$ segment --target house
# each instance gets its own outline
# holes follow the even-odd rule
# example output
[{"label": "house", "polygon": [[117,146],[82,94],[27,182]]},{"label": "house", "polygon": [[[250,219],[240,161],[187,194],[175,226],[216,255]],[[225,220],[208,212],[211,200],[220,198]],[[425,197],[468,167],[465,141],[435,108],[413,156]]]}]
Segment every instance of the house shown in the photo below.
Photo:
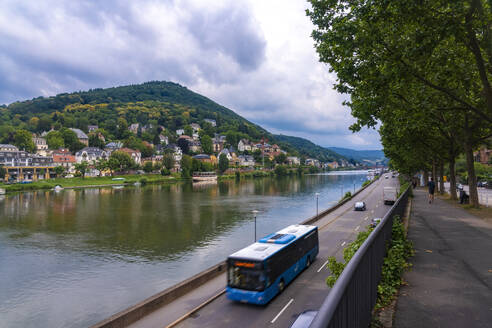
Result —
[{"label": "house", "polygon": [[159,136],[159,140],[161,144],[167,145],[169,142],[168,137],[161,134]]},{"label": "house", "polygon": [[338,162],[334,161],[332,162],[330,162],[326,165],[332,169],[337,169],[339,166]]},{"label": "house", "polygon": [[194,155],[192,158],[197,160],[201,162],[212,163],[212,160],[210,156],[206,154],[197,154],[199,155]]},{"label": "house", "polygon": [[148,132],[150,131],[155,127],[151,124],[146,124],[141,127],[141,132]]},{"label": "house", "polygon": [[86,147],[79,151],[75,154],[75,158],[77,163],[87,162],[90,164],[94,164],[101,160],[107,160],[108,156],[107,152],[96,147]]},{"label": "house", "polygon": [[197,140],[192,140],[194,141],[189,142],[189,150],[196,153],[196,152],[200,152],[202,150],[201,147],[201,142]]},{"label": "house", "polygon": [[141,152],[137,150],[135,150],[128,148],[122,148],[118,150],[127,153],[133,160],[136,164],[140,165],[141,163]]},{"label": "house", "polygon": [[201,129],[199,124],[195,123],[191,123],[190,125],[193,130],[193,133],[199,133],[197,132]]},{"label": "house", "polygon": [[173,151],[173,155],[175,162],[177,162],[181,161],[182,157],[182,149],[178,146],[175,144],[170,144],[165,148],[170,149]]},{"label": "house", "polygon": [[290,165],[300,165],[300,159],[298,157],[292,156],[290,156],[286,158],[287,163]]},{"label": "house", "polygon": [[142,158],[141,160],[141,164],[143,165],[148,162],[151,162],[154,167],[157,164],[162,164],[163,156],[161,155],[153,155],[150,157]]},{"label": "house", "polygon": [[319,161],[320,160],[309,158],[305,160],[305,165],[313,166],[317,167],[321,167],[321,165]]},{"label": "house", "polygon": [[223,149],[225,141],[225,137],[216,135],[213,139],[212,137],[213,151],[216,153],[220,152]]},{"label": "house", "polygon": [[219,161],[221,155],[225,155],[230,162],[232,160],[232,156],[228,149],[227,148],[223,148],[225,149],[222,149],[218,155]]},{"label": "house", "polygon": [[194,140],[199,140],[200,138],[199,139],[199,134],[198,133],[194,133],[193,132],[192,137]]},{"label": "house", "polygon": [[254,157],[249,155],[240,155],[239,157],[238,155],[239,165],[239,166],[248,167],[253,167],[255,164]]},{"label": "house", "polygon": [[3,152],[16,152],[20,150],[15,146],[10,144],[0,144],[0,151]]},{"label": "house", "polygon": [[474,153],[474,157],[475,161],[480,163],[483,164],[489,164],[491,160],[492,156],[492,149],[489,149],[485,146],[481,146],[479,150],[475,152]]},{"label": "house", "polygon": [[15,146],[0,144],[0,148],[6,150],[0,151],[0,165],[3,166],[6,172],[4,180],[9,181],[35,181],[39,179],[48,179],[54,167],[53,158],[51,157],[40,156],[35,154],[30,154],[25,151],[13,150]]},{"label": "house", "polygon": [[48,131],[44,131],[41,133],[41,137],[45,137],[47,136],[49,132],[56,131],[52,128]]},{"label": "house", "polygon": [[184,129],[178,129],[177,131],[176,129],[176,133],[179,137],[180,136],[184,135]]},{"label": "house", "polygon": [[213,127],[216,127],[216,121],[213,119],[204,119],[204,122],[210,123]]},{"label": "house", "polygon": [[241,152],[247,151],[251,151],[251,143],[246,139],[241,139],[238,144],[238,150]]},{"label": "house", "polygon": [[69,149],[64,148],[60,148],[62,149],[54,150],[52,154],[54,166],[60,166],[65,167],[67,171],[73,173],[74,171],[74,166],[76,162],[76,158],[69,150]]},{"label": "house", "polygon": [[123,147],[123,143],[119,141],[116,141],[106,144],[104,151],[105,150],[108,156],[110,156],[110,155],[113,151],[118,150]]},{"label": "house", "polygon": [[98,130],[98,125],[89,125],[87,126],[88,130],[89,133],[94,132],[97,130]]},{"label": "house", "polygon": [[89,139],[87,135],[81,130],[76,128],[70,128],[70,130],[71,130],[76,134],[79,141],[87,146],[88,146],[88,139]]},{"label": "house", "polygon": [[36,146],[36,153],[37,153],[43,156],[47,156],[47,154],[48,146],[45,138],[36,136],[37,135],[33,134],[32,140]]},{"label": "house", "polygon": [[128,129],[130,129],[128,130],[134,134],[138,134],[139,127],[139,123],[134,123],[130,125]]}]

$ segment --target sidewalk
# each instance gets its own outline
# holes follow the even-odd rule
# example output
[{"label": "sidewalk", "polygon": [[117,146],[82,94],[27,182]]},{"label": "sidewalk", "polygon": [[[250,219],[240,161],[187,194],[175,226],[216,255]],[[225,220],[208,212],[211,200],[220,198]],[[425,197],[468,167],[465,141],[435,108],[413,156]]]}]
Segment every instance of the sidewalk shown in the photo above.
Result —
[{"label": "sidewalk", "polygon": [[468,328],[481,327],[492,327],[492,225],[468,213],[462,209],[438,199],[432,204],[428,204],[426,191],[422,189],[415,189],[408,238],[414,243],[415,255],[411,260],[413,267],[404,274],[404,280],[409,284],[401,288],[397,304],[393,327],[399,328],[414,327],[464,327]]}]

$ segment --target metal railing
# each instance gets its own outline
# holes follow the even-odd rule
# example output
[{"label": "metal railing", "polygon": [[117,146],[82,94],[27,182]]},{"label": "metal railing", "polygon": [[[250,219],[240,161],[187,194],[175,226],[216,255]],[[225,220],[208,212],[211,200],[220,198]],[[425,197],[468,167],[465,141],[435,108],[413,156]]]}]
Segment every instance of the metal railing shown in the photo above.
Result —
[{"label": "metal railing", "polygon": [[383,261],[387,250],[387,245],[392,235],[393,218],[397,215],[402,217],[408,200],[409,188],[407,188],[380,222],[354,255],[345,268],[326,298],[314,320],[309,327],[313,328],[340,327],[352,328],[361,327],[368,328],[371,322],[372,313],[377,297],[377,287],[380,281]]}]

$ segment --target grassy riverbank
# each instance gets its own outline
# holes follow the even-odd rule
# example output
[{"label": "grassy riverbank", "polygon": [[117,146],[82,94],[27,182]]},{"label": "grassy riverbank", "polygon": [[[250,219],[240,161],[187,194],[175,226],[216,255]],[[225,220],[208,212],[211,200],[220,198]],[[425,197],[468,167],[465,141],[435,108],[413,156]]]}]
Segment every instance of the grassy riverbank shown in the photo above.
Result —
[{"label": "grassy riverbank", "polygon": [[38,181],[26,184],[12,184],[8,185],[4,184],[0,184],[0,188],[4,188],[8,192],[30,191],[34,190],[53,189],[57,184],[65,188],[78,188],[96,186],[113,185],[128,184],[132,184],[136,182],[152,184],[153,183],[170,183],[182,180],[179,176],[164,176],[157,174],[144,174],[142,175],[132,175],[118,176],[126,179],[123,181],[113,181],[111,176],[101,177],[90,177],[83,178],[79,177],[71,178],[60,178]]}]

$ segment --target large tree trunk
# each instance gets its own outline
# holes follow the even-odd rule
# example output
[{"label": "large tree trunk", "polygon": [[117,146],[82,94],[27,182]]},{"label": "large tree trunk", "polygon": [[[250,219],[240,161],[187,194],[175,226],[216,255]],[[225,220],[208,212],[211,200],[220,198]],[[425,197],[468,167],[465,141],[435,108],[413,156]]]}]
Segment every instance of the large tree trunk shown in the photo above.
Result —
[{"label": "large tree trunk", "polygon": [[439,190],[441,195],[445,193],[444,184],[444,164],[442,160],[439,163],[439,171],[440,177]]},{"label": "large tree trunk", "polygon": [[456,185],[455,163],[455,159],[452,155],[451,158],[449,162],[449,171],[450,191],[450,195],[452,200],[457,200]]},{"label": "large tree trunk", "polygon": [[474,167],[474,162],[472,145],[471,138],[471,132],[468,126],[468,122],[469,121],[465,120],[465,140],[464,147],[466,159],[467,168],[470,203],[473,207],[478,208],[479,204],[477,186],[477,182]]},{"label": "large tree trunk", "polygon": [[[432,161],[432,178],[435,184],[435,188],[438,189],[439,189],[438,186],[437,179],[437,175],[436,162],[434,158]],[[436,190],[438,191],[440,190],[438,190]]]}]

